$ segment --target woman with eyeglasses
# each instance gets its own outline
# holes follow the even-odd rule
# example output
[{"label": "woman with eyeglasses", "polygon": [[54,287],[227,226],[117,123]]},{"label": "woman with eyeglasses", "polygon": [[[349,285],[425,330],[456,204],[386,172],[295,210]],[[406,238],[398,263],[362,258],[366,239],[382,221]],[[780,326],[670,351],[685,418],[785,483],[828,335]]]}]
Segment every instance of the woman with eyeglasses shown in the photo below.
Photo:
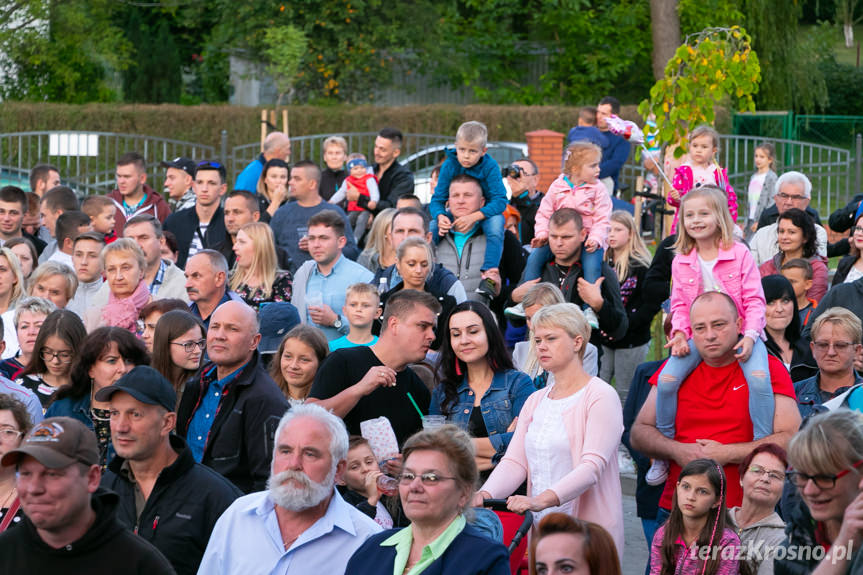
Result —
[{"label": "woman with eyeglasses", "polygon": [[137,365],[148,365],[150,359],[143,342],[126,329],[115,327],[103,327],[95,330],[86,336],[81,343],[71,374],[71,383],[58,390],[56,397],[46,413],[46,417],[66,416],[76,418],[93,430],[96,435],[100,451],[100,463],[103,471],[112,458],[114,453],[110,438],[110,403],[95,401],[94,396],[97,391],[114,383]]},{"label": "woman with eyeglasses", "polygon": [[79,317],[69,310],[56,310],[47,315],[39,331],[30,360],[17,382],[32,391],[39,399],[45,410],[50,405],[57,390],[71,383],[71,370],[72,362],[87,334]]},{"label": "woman with eyeglasses", "polygon": [[508,554],[505,548],[465,522],[464,512],[471,504],[478,475],[473,444],[467,433],[453,425],[446,425],[433,429],[420,431],[406,441],[402,450],[403,462],[398,488],[404,514],[412,522],[408,527],[385,531],[369,538],[352,556],[345,571],[346,575],[381,574],[394,573],[412,575],[431,573],[443,575],[508,575],[510,571]]},{"label": "woman with eyeglasses", "polygon": [[833,277],[832,287],[844,283],[850,283],[863,277],[863,214],[860,213],[851,229],[850,250],[850,254],[842,258],[839,263]]},{"label": "woman with eyeglasses", "polygon": [[[10,395],[0,394],[0,458],[8,452],[19,447],[23,437],[30,429],[32,425],[30,416],[25,405]],[[19,524],[23,516],[23,512],[20,507],[15,481],[16,466],[0,466],[0,533]]]},{"label": "woman with eyeglasses", "polygon": [[188,311],[174,310],[162,314],[155,327],[153,341],[153,354],[151,366],[158,371],[173,385],[177,395],[177,407],[187,382],[199,369],[206,346],[206,330],[202,322]]},{"label": "woman with eyeglasses", "polygon": [[799,575],[856,574],[863,573],[863,481],[863,413],[850,409],[841,409],[813,417],[789,442],[788,457],[791,469],[787,474],[789,481],[795,486],[800,497],[783,509],[787,524],[786,537],[777,551],[774,567],[775,575]]},{"label": "woman with eyeglasses", "polygon": [[[743,548],[774,550],[784,539],[785,524],[775,509],[782,495],[787,465],[787,455],[783,448],[773,443],[764,443],[755,448],[744,458],[739,467],[743,496],[742,505],[729,510],[730,525],[737,533]],[[758,575],[773,575],[773,561],[754,556],[749,559],[752,571]]]}]

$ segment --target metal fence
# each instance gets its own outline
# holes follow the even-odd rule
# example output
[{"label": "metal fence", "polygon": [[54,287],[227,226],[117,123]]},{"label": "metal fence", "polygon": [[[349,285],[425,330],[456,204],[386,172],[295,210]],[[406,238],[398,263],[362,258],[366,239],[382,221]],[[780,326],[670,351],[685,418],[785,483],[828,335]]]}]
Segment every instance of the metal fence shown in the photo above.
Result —
[{"label": "metal fence", "polygon": [[144,157],[150,173],[157,169],[160,162],[181,156],[197,160],[215,157],[216,147],[201,144],[148,136],[99,132],[66,131],[62,132],[40,131],[0,134],[0,175],[26,182],[30,169],[40,163],[51,163],[59,169],[64,183],[83,195],[109,192],[114,187],[116,162],[125,153],[135,151]]},{"label": "metal fence", "polygon": [[[849,149],[784,139],[768,139],[776,146],[777,174],[794,169],[803,173],[812,181],[812,207],[818,209],[823,219],[838,207],[850,200],[854,186],[854,163]],[[745,217],[746,211],[743,207],[748,204],[747,193],[749,178],[755,173],[754,158],[755,147],[764,142],[766,138],[754,136],[721,135],[720,142],[719,164],[727,169],[730,184],[735,190],[741,207],[739,211],[741,219]],[[634,190],[637,177],[646,172],[636,160],[633,152],[621,173],[621,183]]]}]

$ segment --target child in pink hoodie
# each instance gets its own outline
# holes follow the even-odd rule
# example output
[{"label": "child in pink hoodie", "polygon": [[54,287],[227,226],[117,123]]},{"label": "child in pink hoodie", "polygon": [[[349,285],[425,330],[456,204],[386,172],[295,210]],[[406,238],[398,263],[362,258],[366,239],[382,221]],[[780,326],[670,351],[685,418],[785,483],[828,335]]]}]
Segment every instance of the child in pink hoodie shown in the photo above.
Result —
[{"label": "child in pink hoodie", "polygon": [[[601,268],[610,228],[611,199],[604,185],[599,181],[601,150],[598,145],[585,141],[575,141],[567,147],[564,159],[564,172],[550,186],[542,201],[535,218],[535,236],[530,245],[534,248],[528,259],[524,272],[523,282],[540,278],[544,266],[552,257],[548,242],[549,221],[553,213],[560,208],[573,208],[581,215],[586,238],[582,247],[581,260],[584,279],[592,284],[601,277]],[[598,328],[598,320],[592,309],[585,305],[582,310],[593,328]]]}]

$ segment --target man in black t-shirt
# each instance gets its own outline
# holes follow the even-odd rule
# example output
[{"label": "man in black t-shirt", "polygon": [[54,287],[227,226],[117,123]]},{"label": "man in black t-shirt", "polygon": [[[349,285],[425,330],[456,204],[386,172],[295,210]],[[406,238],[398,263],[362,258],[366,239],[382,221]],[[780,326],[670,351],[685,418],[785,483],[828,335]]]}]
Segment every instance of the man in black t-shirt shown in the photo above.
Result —
[{"label": "man in black t-shirt", "polygon": [[412,434],[422,428],[422,421],[411,401],[411,397],[425,414],[430,404],[430,391],[407,365],[423,360],[435,337],[434,331],[441,308],[437,298],[427,293],[413,290],[401,290],[388,299],[379,340],[373,345],[337,350],[328,357],[318,371],[309,397],[319,400],[320,405],[344,419],[349,433],[360,434],[360,422],[383,416],[390,420],[400,446]]}]

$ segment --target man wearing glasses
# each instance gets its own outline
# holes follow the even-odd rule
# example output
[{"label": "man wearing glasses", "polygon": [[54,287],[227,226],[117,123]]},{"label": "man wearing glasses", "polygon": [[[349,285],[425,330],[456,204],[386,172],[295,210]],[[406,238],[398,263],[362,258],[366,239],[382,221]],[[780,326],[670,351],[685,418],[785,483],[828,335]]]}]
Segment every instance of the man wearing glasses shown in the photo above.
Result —
[{"label": "man wearing glasses", "polygon": [[798,406],[802,418],[829,408],[827,404],[831,400],[845,394],[851,387],[861,383],[863,379],[855,372],[855,360],[859,358],[863,352],[861,341],[863,337],[863,325],[857,316],[837,302],[829,302],[825,297],[823,301],[830,305],[820,308],[826,310],[811,321],[811,341],[810,346],[819,371],[816,375],[795,384]]},{"label": "man wearing glasses", "polygon": [[828,241],[826,230],[820,224],[820,219],[816,210],[810,207],[812,183],[804,174],[794,171],[789,171],[780,176],[776,183],[775,205],[765,210],[759,220],[758,230],[751,239],[750,246],[758,266],[774,257],[779,251],[777,242],[778,234],[778,226],[776,222],[780,214],[792,208],[803,210],[814,220],[816,230],[818,254],[826,258]]},{"label": "man wearing glasses", "polygon": [[187,259],[201,250],[210,248],[217,249],[228,238],[224,220],[224,212],[220,202],[227,189],[226,178],[226,169],[221,163],[213,161],[202,161],[196,167],[194,185],[196,200],[195,206],[178,211],[170,215],[164,223],[164,229],[173,233],[177,240],[178,250],[177,267],[184,269]]},{"label": "man wearing glasses", "polygon": [[506,182],[511,191],[511,198],[509,203],[518,210],[522,220],[519,225],[519,237],[521,245],[529,245],[534,236],[534,224],[535,216],[543,197],[543,193],[537,189],[539,181],[538,168],[534,162],[526,158],[522,158],[512,163],[511,168],[507,173]]},{"label": "man wearing glasses", "polygon": [[242,573],[319,574],[344,573],[349,559],[368,537],[381,531],[381,527],[358,509],[347,503],[335,489],[335,481],[345,470],[348,447],[348,435],[343,422],[336,416],[319,406],[307,403],[293,408],[282,417],[275,434],[276,441],[266,490],[247,495],[235,501],[219,519],[206,548],[199,572],[213,575]]}]

